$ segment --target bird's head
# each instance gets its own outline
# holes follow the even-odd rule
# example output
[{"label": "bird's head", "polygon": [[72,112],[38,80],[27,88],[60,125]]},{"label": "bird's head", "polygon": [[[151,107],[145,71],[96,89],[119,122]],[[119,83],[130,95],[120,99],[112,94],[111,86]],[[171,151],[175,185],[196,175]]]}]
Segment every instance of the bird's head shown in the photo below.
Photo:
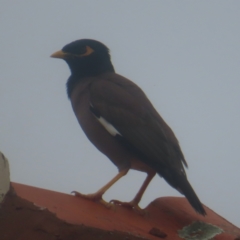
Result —
[{"label": "bird's head", "polygon": [[68,44],[62,48],[62,50],[55,52],[50,56],[54,58],[59,58],[65,60],[69,66],[71,71],[72,75],[82,77],[94,76],[106,72],[115,72],[110,58],[109,49],[105,45],[98,41],[89,39],[81,39]]}]

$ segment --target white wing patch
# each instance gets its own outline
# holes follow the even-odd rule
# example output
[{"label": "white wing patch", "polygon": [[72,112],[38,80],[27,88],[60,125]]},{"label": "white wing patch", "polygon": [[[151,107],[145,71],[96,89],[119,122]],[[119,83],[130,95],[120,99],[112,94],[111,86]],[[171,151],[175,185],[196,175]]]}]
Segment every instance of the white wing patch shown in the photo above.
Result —
[{"label": "white wing patch", "polygon": [[97,118],[98,120],[102,125],[112,136],[116,136],[117,134],[121,135],[115,127],[104,119],[101,115],[100,118]]},{"label": "white wing patch", "polygon": [[91,110],[93,114],[96,118],[101,124],[112,136],[121,135],[116,128],[100,115],[94,108],[91,102],[90,103],[90,110]]}]

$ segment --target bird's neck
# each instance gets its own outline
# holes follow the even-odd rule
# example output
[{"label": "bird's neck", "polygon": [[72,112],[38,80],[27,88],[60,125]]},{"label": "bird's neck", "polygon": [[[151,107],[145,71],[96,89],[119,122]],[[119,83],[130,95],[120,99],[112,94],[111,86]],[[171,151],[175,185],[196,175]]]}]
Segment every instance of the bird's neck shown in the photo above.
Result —
[{"label": "bird's neck", "polygon": [[91,67],[85,66],[85,68],[77,69],[71,69],[70,67],[71,72],[71,76],[69,77],[67,82],[66,85],[68,98],[70,98],[72,93],[72,92],[77,84],[82,81],[84,81],[85,78],[90,77],[96,77],[104,73],[111,72],[115,72],[113,65],[112,65],[111,62],[104,64],[101,64],[101,66],[93,68]]}]

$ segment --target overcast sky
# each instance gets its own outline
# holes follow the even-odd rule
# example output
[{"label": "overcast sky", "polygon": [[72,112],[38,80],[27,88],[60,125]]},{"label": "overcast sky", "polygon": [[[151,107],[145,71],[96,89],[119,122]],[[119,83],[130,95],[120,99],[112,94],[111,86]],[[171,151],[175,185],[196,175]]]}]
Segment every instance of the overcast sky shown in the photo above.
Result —
[{"label": "overcast sky", "polygon": [[[165,1],[113,0],[39,1],[25,0],[19,1],[1,0],[0,23],[1,38],[0,43],[0,149],[10,161],[12,181],[67,193],[75,190],[85,193],[94,192],[113,177],[117,172],[117,168],[88,141],[78,124],[66,95],[65,84],[70,72],[64,61],[50,58],[51,54],[70,42],[82,38],[91,38],[101,41],[110,48],[113,62],[116,72],[132,80],[142,88],[161,115],[172,128],[179,140],[189,166],[187,172],[189,180],[203,203],[234,224],[240,227],[240,141],[240,65],[240,1],[205,0],[193,1]],[[134,196],[145,177],[144,173],[130,171],[128,175],[115,184],[103,197],[107,200],[116,199],[128,201]],[[172,188],[162,179],[156,176],[146,191],[140,205],[144,207],[156,198],[166,196],[181,196],[178,192]]]}]

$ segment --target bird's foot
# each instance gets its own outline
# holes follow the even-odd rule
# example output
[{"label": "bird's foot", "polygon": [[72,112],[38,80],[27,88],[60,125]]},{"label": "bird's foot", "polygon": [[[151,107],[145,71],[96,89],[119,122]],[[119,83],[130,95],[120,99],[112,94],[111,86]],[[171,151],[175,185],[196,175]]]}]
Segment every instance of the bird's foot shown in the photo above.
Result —
[{"label": "bird's foot", "polygon": [[141,209],[135,201],[126,202],[122,202],[118,200],[111,200],[110,203],[112,204],[119,205],[124,207],[133,209],[136,212],[141,215],[145,215],[145,213],[146,213],[144,209]]},{"label": "bird's foot", "polygon": [[102,195],[104,194],[100,194],[97,192],[98,193],[88,194],[83,194],[79,192],[75,191],[70,192],[75,195],[77,197],[81,197],[85,199],[87,199],[94,202],[98,202],[105,206],[105,207],[109,208],[113,206],[114,205],[109,202],[105,202],[107,201],[103,200]]}]

